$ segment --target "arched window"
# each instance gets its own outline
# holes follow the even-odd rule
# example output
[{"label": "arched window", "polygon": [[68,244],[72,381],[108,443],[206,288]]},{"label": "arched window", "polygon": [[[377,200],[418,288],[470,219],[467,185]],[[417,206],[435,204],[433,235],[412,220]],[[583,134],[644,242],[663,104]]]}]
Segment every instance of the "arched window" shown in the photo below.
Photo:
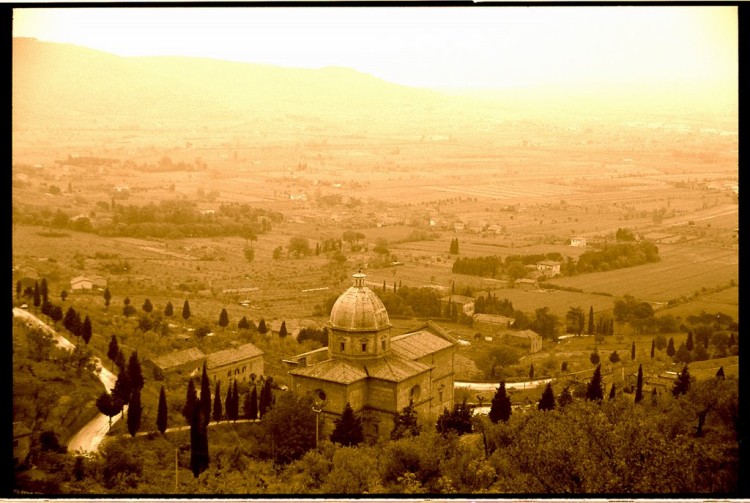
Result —
[{"label": "arched window", "polygon": [[231,377],[232,373],[232,372],[230,369],[227,374],[228,377]]}]

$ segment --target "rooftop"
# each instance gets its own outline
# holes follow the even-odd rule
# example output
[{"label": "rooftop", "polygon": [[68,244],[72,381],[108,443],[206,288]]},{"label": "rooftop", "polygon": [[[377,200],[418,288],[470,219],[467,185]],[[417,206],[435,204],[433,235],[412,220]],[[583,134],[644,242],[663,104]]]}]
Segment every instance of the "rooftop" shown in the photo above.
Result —
[{"label": "rooftop", "polygon": [[385,307],[377,295],[364,284],[365,275],[360,272],[354,275],[355,284],[338,297],[331,311],[330,323],[333,328],[351,332],[365,332],[376,331],[390,327],[390,321]]},{"label": "rooftop", "polygon": [[198,348],[191,348],[174,352],[151,359],[155,366],[163,370],[175,367],[192,362],[196,362],[206,358],[205,354]]},{"label": "rooftop", "polygon": [[208,354],[206,366],[210,369],[233,363],[263,355],[263,351],[252,344],[248,343],[237,348],[224,350]]},{"label": "rooftop", "polygon": [[452,346],[452,342],[440,336],[433,333],[426,328],[414,332],[396,336],[391,339],[391,347],[392,351],[400,356],[411,360],[415,360]]}]

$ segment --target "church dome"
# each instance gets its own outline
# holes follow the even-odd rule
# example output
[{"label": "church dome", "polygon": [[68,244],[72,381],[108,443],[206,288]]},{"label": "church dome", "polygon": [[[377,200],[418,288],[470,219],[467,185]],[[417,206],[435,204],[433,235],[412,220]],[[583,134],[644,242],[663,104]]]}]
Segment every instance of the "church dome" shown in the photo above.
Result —
[{"label": "church dome", "polygon": [[390,327],[390,321],[385,306],[375,293],[364,284],[365,275],[360,272],[353,275],[355,283],[337,299],[331,311],[330,322],[332,328],[350,332],[366,332],[383,330]]}]

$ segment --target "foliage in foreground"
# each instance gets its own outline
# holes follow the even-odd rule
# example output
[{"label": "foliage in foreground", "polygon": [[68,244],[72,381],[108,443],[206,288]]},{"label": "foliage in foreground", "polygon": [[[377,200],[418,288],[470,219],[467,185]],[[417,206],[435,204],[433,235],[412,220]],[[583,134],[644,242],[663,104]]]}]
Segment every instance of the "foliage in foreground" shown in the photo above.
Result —
[{"label": "foliage in foreground", "polygon": [[540,411],[535,407],[494,424],[485,416],[472,418],[473,432],[459,436],[450,432],[441,434],[425,424],[421,433],[374,445],[343,446],[323,440],[317,450],[314,445],[314,414],[292,415],[308,409],[306,399],[284,393],[262,423],[228,423],[210,430],[211,466],[195,479],[189,471],[189,432],[121,439],[108,444],[100,458],[76,463],[72,455],[50,454],[57,464],[56,482],[45,489],[68,493],[133,493],[174,494],[174,461],[177,448],[179,460],[179,492],[195,494],[281,494],[546,493],[611,494],[680,493],[734,494],[738,488],[738,380],[714,378],[692,383],[688,392],[675,398],[669,391],[636,404],[630,394],[599,402],[577,398],[563,407]]}]

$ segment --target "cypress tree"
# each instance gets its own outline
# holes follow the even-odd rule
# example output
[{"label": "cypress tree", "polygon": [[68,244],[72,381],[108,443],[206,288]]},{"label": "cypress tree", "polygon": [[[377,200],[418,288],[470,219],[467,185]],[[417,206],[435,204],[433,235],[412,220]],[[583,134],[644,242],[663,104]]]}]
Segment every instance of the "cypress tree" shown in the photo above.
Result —
[{"label": "cypress tree", "polygon": [[249,393],[245,403],[245,414],[247,419],[255,420],[258,419],[258,396],[257,389],[254,385],[252,392]]},{"label": "cypress tree", "polygon": [[112,296],[108,287],[105,287],[103,294],[105,308],[109,307]]},{"label": "cypress tree", "polygon": [[597,350],[595,350],[591,353],[590,358],[590,362],[594,365],[598,365],[600,362],[600,355],[599,355]]},{"label": "cypress tree", "polygon": [[686,348],[688,351],[692,351],[694,347],[694,343],[692,330],[689,330],[686,342]]},{"label": "cypress tree", "polygon": [[500,420],[507,422],[512,412],[510,399],[507,394],[504,380],[497,389],[495,394],[492,400],[489,415],[490,420],[494,423],[496,423]]},{"label": "cypress tree", "polygon": [[232,396],[233,388],[230,382],[227,392],[224,404],[226,419],[228,420],[232,420],[233,394]]},{"label": "cypress tree", "polygon": [[146,298],[142,307],[142,310],[147,313],[151,313],[153,310],[153,306],[150,300],[151,299]]},{"label": "cypress tree", "polygon": [[247,319],[244,315],[241,320],[238,323],[238,329],[241,330],[245,329],[249,329],[249,324]]},{"label": "cypress tree", "polygon": [[655,342],[652,338],[652,341],[650,353],[650,356],[653,360],[655,353]]},{"label": "cypress tree", "polygon": [[676,378],[672,388],[672,393],[674,397],[678,397],[681,394],[686,394],[690,387],[690,383],[691,379],[688,368],[687,364],[686,364]]},{"label": "cypress tree", "polygon": [[397,440],[406,436],[417,436],[420,432],[420,428],[417,422],[417,417],[416,412],[413,407],[413,403],[411,399],[408,405],[401,411],[396,413],[394,420],[394,427],[389,438],[392,440]]},{"label": "cypress tree", "polygon": [[216,380],[215,391],[213,401],[213,421],[219,422],[223,418],[223,414],[222,403],[220,393],[220,382],[222,381]]},{"label": "cypress tree", "polygon": [[716,374],[716,378],[719,379],[725,379],[725,373],[722,365],[718,370]]},{"label": "cypress tree", "polygon": [[658,401],[658,396],[656,387],[655,386],[652,390],[651,401],[652,405],[657,405]]},{"label": "cypress tree", "polygon": [[222,308],[219,319],[218,324],[220,326],[225,329],[229,324],[229,319],[228,314],[225,308]]},{"label": "cypress tree", "polygon": [[639,367],[637,377],[637,381],[635,393],[635,403],[639,403],[643,398],[643,394],[642,390],[643,384],[643,378],[642,363]]},{"label": "cypress tree", "polygon": [[191,314],[190,306],[188,301],[187,298],[184,302],[182,312],[182,316],[185,321],[186,321],[190,318]]},{"label": "cypress tree", "polygon": [[231,420],[236,421],[239,417],[239,404],[238,385],[236,379],[234,382],[233,389],[232,398],[233,396],[232,403],[232,415]]},{"label": "cypress tree", "polygon": [[288,334],[286,326],[285,321],[282,321],[279,332],[279,337],[281,338],[285,338]]},{"label": "cypress tree", "polygon": [[47,283],[46,278],[42,278],[40,286],[40,291],[42,305],[43,304],[48,302],[48,287]]},{"label": "cypress tree", "polygon": [[91,338],[92,334],[92,330],[91,321],[87,314],[82,325],[81,332],[81,336],[85,343],[88,344]]},{"label": "cypress tree", "polygon": [[573,398],[567,385],[562,391],[558,399],[558,404],[560,408],[562,408],[568,405],[573,402]]},{"label": "cypress tree", "polygon": [[533,380],[534,374],[534,368],[533,363],[531,363],[530,368],[529,375],[529,379],[530,381]]},{"label": "cypress tree", "polygon": [[142,411],[140,389],[134,389],[130,398],[127,416],[127,424],[128,430],[132,437],[134,437],[140,428]]},{"label": "cypress tree", "polygon": [[362,426],[361,419],[356,417],[349,403],[347,402],[341,417],[334,421],[335,427],[330,437],[330,441],[346,446],[355,446],[359,444],[364,440],[364,436]]},{"label": "cypress tree", "polygon": [[616,387],[614,383],[613,383],[610,390],[609,396],[609,400],[613,400],[615,398],[616,394]]},{"label": "cypress tree", "polygon": [[538,409],[546,411],[549,410],[553,410],[555,407],[555,399],[553,391],[551,385],[551,383],[547,383],[544,391],[538,404]]},{"label": "cypress tree", "polygon": [[258,325],[258,333],[265,335],[268,331],[265,320],[261,318]]},{"label": "cypress tree", "polygon": [[205,413],[203,407],[198,406],[193,409],[190,423],[191,455],[190,465],[195,479],[204,471],[209,467],[209,454],[207,432],[208,417]]},{"label": "cypress tree", "polygon": [[172,317],[174,313],[173,310],[173,306],[171,302],[172,301],[168,301],[165,307],[164,312],[164,316],[167,317]]},{"label": "cypress tree", "polygon": [[144,380],[142,372],[141,366],[138,360],[137,351],[134,351],[130,356],[128,363],[127,373],[130,379],[130,382],[133,390],[141,390],[144,385]]},{"label": "cypress tree", "polygon": [[162,434],[164,434],[166,430],[167,426],[167,419],[168,411],[165,392],[164,386],[161,386],[158,405],[157,421],[156,422],[158,431]]},{"label": "cypress tree", "polygon": [[635,360],[636,352],[634,340],[631,345],[631,360]]},{"label": "cypress tree", "polygon": [[675,355],[676,351],[673,338],[670,338],[668,342],[668,346],[666,352],[668,356],[672,357]]},{"label": "cypress tree", "polygon": [[114,387],[112,391],[113,396],[114,396],[121,400],[122,405],[129,404],[133,389],[127,372],[127,368],[123,367],[120,371]]},{"label": "cypress tree", "polygon": [[601,364],[598,364],[593,373],[592,378],[587,387],[586,396],[587,400],[597,401],[601,401],[603,398],[603,386],[601,374]]},{"label": "cypress tree", "polygon": [[271,386],[272,378],[268,376],[262,386],[259,398],[258,407],[259,418],[262,419],[270,407],[272,402],[272,393]]},{"label": "cypress tree", "polygon": [[200,395],[199,407],[201,410],[201,418],[206,422],[206,426],[210,422],[211,412],[211,399],[210,384],[205,363],[204,362],[201,380]]},{"label": "cypress tree", "polygon": [[126,360],[124,354],[120,348],[118,352],[117,356],[115,357],[114,362],[117,368],[121,371],[126,368]]},{"label": "cypress tree", "polygon": [[108,348],[107,357],[114,363],[117,356],[120,351],[118,342],[117,338],[115,334],[112,334],[110,342]]},{"label": "cypress tree", "polygon": [[35,281],[35,283],[33,293],[33,304],[35,307],[39,307],[41,303],[41,298],[40,289],[38,281]]},{"label": "cypress tree", "polygon": [[198,400],[197,394],[194,382],[192,378],[189,378],[188,384],[185,404],[182,410],[182,414],[186,421],[186,422],[190,423],[192,421],[193,411],[195,407]]}]

